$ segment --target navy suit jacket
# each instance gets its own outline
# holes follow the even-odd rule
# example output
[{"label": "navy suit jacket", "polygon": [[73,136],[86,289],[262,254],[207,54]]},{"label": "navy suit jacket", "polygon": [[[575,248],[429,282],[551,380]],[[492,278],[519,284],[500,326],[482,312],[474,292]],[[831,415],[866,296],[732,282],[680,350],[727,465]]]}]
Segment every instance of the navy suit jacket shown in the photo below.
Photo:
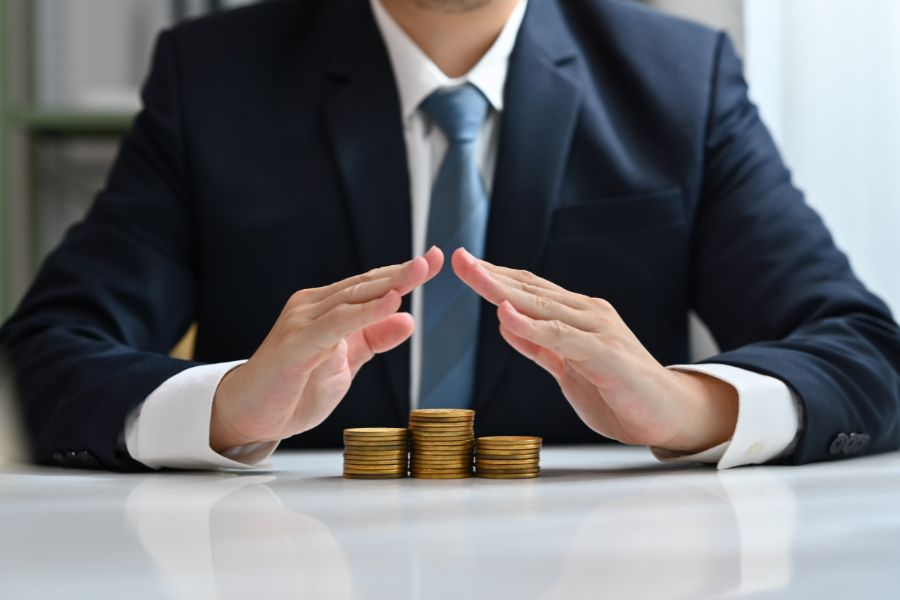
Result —
[{"label": "navy suit jacket", "polygon": [[[178,26],[160,36],[144,93],[144,108],[125,140],[107,183],[90,212],[45,262],[28,296],[0,334],[3,348],[16,373],[24,415],[38,461],[113,468],[135,467],[118,443],[126,415],[166,379],[196,364],[246,358],[263,339],[292,292],[411,258],[410,197],[399,101],[389,58],[365,0],[276,0]],[[829,446],[839,432],[869,435],[868,453],[900,447],[900,334],[886,306],[862,286],[816,214],[803,201],[747,94],[741,64],[725,35],[627,3],[608,0],[531,0],[510,61],[485,256],[494,263],[533,271],[571,290],[609,300],[653,355],[664,365],[688,361],[687,314],[693,308],[708,325],[724,352],[710,360],[775,376],[787,383],[802,401],[802,430],[791,460],[798,463],[830,458]],[[509,348],[499,336],[495,311],[485,305],[480,333],[475,404],[479,434],[538,434],[550,443],[594,443],[602,440],[579,420],[550,376]],[[288,447],[334,446],[347,426],[403,425],[408,415],[409,349],[406,344],[363,367],[346,398],[324,424],[285,443]],[[166,354],[193,321],[199,324],[195,363],[172,359]]]}]

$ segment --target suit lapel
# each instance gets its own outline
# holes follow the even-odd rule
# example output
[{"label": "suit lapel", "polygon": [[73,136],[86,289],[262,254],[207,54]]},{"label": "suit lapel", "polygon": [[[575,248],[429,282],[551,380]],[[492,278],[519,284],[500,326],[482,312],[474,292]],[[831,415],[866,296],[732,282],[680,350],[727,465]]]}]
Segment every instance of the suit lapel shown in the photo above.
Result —
[{"label": "suit lapel", "polygon": [[[548,234],[549,218],[556,203],[580,104],[581,90],[574,73],[576,64],[575,47],[564,24],[555,0],[531,0],[510,61],[506,86],[498,155],[487,235],[486,259],[496,264],[536,271]],[[479,409],[491,395],[511,350],[499,334],[495,308],[484,303],[481,318],[477,367],[475,409]]]},{"label": "suit lapel", "polygon": [[[335,51],[328,70],[336,86],[326,102],[325,119],[344,186],[361,265],[365,270],[406,261],[411,257],[411,227],[409,182],[400,103],[389,59],[368,4],[360,2],[341,2],[338,31],[344,32],[334,44]],[[386,367],[398,408],[404,417],[408,411],[409,365],[409,343],[378,357]],[[403,310],[409,310],[407,297]]]}]

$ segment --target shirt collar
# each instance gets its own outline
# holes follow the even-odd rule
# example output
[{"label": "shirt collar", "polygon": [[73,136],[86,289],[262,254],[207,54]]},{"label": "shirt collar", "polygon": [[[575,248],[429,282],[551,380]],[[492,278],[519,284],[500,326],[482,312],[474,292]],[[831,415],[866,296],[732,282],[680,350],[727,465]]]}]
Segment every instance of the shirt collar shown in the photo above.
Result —
[{"label": "shirt collar", "polygon": [[380,0],[370,0],[377,25],[385,42],[392,65],[399,92],[404,121],[412,116],[426,98],[439,89],[470,83],[482,92],[495,111],[503,111],[503,94],[509,61],[525,12],[527,0],[520,0],[511,14],[495,42],[477,64],[463,77],[451,78],[444,74],[395,21],[382,5]]}]

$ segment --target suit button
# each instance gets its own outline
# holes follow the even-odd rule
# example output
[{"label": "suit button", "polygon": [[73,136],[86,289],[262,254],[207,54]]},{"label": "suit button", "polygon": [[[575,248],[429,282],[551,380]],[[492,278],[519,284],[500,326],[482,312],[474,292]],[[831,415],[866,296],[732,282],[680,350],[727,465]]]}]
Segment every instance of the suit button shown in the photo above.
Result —
[{"label": "suit button", "polygon": [[64,458],[63,463],[69,466],[73,466],[77,465],[78,460],[78,456],[77,452],[73,451],[69,451],[64,454]]},{"label": "suit button", "polygon": [[56,464],[60,464],[60,465],[64,464],[65,460],[63,453],[59,452],[56,452],[52,454],[52,459]]},{"label": "suit button", "polygon": [[829,450],[830,455],[838,455],[844,452],[846,446],[850,438],[844,433],[839,433],[834,439],[831,443]]},{"label": "suit button", "polygon": [[80,451],[77,455],[77,463],[79,467],[86,468],[96,468],[99,466],[99,462],[97,460],[93,455],[86,451]]},{"label": "suit button", "polygon": [[869,445],[870,441],[870,436],[867,434],[860,434],[860,446],[858,452],[861,453],[867,449]]},{"label": "suit button", "polygon": [[852,454],[856,454],[859,450],[861,444],[861,440],[858,434],[854,433],[851,433],[847,442],[844,448],[844,453],[849,455]]}]

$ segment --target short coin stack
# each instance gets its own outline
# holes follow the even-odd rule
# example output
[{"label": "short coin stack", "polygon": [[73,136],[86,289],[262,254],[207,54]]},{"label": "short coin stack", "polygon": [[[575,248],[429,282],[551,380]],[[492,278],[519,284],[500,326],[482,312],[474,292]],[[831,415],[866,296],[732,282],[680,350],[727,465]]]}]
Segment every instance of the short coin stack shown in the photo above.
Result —
[{"label": "short coin stack", "polygon": [[540,473],[540,451],[542,441],[540,437],[524,436],[493,436],[477,438],[476,461],[476,476],[481,478],[502,479],[521,479],[538,477]]},{"label": "short coin stack", "polygon": [[461,409],[422,409],[412,411],[410,415],[409,428],[412,443],[410,469],[412,477],[423,479],[452,479],[472,477],[474,439],[474,411]]},{"label": "short coin stack", "polygon": [[343,477],[350,479],[386,479],[403,478],[407,476],[408,456],[408,434],[405,428],[351,428],[344,430],[344,442],[345,448]]}]

